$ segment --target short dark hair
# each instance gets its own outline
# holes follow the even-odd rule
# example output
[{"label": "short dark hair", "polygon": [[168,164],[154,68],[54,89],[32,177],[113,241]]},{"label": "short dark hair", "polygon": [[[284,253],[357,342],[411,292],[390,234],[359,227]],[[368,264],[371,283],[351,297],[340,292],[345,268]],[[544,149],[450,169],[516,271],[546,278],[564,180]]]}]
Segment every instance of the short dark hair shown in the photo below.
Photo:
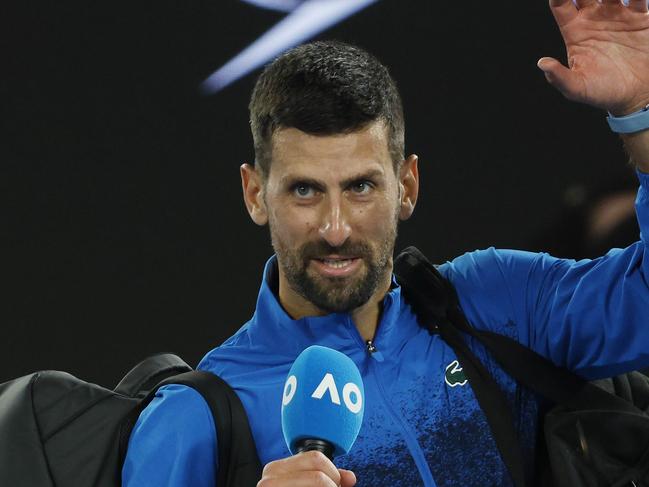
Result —
[{"label": "short dark hair", "polygon": [[396,171],[404,157],[404,121],[402,103],[395,82],[384,65],[363,49],[337,41],[319,41],[298,46],[278,57],[263,70],[254,87],[249,105],[251,126],[255,152],[255,164],[266,176],[270,169],[273,132],[281,128],[295,128],[312,135],[330,135],[357,131],[371,123],[380,120],[385,123],[388,133],[388,148]]}]

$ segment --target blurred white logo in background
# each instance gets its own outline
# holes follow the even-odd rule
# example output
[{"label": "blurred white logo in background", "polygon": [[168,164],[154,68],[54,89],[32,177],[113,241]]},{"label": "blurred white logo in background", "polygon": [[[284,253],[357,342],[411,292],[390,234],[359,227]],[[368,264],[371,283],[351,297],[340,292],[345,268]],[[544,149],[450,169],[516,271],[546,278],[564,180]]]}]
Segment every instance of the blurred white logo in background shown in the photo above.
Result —
[{"label": "blurred white logo in background", "polygon": [[289,12],[295,9],[299,4],[304,3],[305,0],[241,0],[247,3],[252,4],[264,8],[274,10]]},{"label": "blurred white logo in background", "polygon": [[315,36],[321,32],[379,0],[242,0],[248,3],[268,9],[288,12],[288,15],[227,63],[212,74],[201,85],[201,89],[204,94],[213,94],[247,74],[288,49]]}]

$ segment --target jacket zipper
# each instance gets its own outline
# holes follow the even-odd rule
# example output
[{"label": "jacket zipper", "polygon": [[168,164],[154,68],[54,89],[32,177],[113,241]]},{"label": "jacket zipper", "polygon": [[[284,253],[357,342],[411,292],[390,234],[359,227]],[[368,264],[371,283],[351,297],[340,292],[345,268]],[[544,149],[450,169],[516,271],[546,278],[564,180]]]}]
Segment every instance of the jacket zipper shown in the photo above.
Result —
[{"label": "jacket zipper", "polygon": [[365,346],[368,353],[371,357],[379,362],[383,362],[384,358],[381,352],[378,351],[372,340],[368,340],[365,342]]},{"label": "jacket zipper", "polygon": [[390,415],[392,415],[394,421],[400,426],[405,442],[418,470],[425,487],[436,487],[432,474],[420,445],[401,416],[395,412],[390,403],[386,398],[386,393],[381,382],[378,378],[379,374],[377,373],[378,363],[383,362],[385,359],[372,340],[368,340],[364,343],[351,319],[352,318],[348,318],[348,326],[353,327],[354,334],[365,349],[371,359],[370,366],[371,375],[376,385],[383,403]]}]

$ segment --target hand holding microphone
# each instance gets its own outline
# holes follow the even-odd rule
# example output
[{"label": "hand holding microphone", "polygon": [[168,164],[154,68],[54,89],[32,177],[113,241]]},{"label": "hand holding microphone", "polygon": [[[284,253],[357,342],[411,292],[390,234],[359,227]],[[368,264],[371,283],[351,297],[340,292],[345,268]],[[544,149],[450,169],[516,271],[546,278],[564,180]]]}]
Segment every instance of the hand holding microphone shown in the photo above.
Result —
[{"label": "hand holding microphone", "polygon": [[264,468],[262,478],[256,487],[352,487],[356,484],[356,478],[353,472],[337,468],[325,455],[317,451],[308,451],[283,459],[268,463]]},{"label": "hand holding microphone", "polygon": [[294,456],[267,464],[258,487],[303,486],[351,487],[357,482],[353,472],[336,468],[333,462],[334,457],[347,453],[351,448],[361,427],[364,409],[364,392],[361,376],[353,361],[340,352],[322,346],[312,346],[302,352],[292,366],[284,387],[282,403],[282,429],[289,449]]}]

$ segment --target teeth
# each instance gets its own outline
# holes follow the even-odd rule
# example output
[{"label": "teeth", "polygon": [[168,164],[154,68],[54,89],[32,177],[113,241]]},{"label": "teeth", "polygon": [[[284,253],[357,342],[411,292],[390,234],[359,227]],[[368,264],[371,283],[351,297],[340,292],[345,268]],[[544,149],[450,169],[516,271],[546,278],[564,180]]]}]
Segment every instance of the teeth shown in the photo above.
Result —
[{"label": "teeth", "polygon": [[334,260],[324,259],[323,262],[328,266],[338,269],[346,267],[350,265],[352,261],[352,259],[340,260]]}]

